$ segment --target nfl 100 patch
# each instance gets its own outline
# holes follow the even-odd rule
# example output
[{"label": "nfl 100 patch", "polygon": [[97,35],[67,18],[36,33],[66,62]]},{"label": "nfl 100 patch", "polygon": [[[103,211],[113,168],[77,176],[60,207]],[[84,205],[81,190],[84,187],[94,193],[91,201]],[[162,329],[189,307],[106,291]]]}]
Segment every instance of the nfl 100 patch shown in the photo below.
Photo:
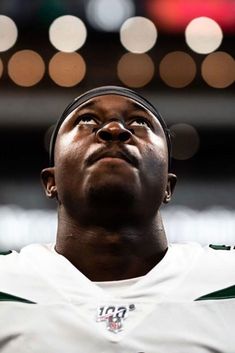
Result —
[{"label": "nfl 100 patch", "polygon": [[117,333],[123,330],[123,324],[124,320],[126,320],[130,312],[135,310],[135,305],[133,304],[129,304],[127,305],[102,305],[98,306],[97,310],[96,319],[97,322],[105,322],[107,330],[108,330],[114,333]]}]

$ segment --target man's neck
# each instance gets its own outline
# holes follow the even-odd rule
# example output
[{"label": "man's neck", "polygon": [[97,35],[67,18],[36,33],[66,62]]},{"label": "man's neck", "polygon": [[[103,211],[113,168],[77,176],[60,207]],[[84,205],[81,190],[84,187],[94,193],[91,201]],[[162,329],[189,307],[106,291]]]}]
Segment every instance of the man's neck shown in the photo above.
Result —
[{"label": "man's neck", "polygon": [[56,246],[56,251],[67,258],[73,265],[92,281],[109,281],[127,279],[142,276],[151,270],[164,256],[167,250],[167,242],[160,215],[158,215],[153,221],[141,226],[127,228],[109,229],[95,226],[83,227],[73,220],[67,217],[59,218],[59,222]]}]

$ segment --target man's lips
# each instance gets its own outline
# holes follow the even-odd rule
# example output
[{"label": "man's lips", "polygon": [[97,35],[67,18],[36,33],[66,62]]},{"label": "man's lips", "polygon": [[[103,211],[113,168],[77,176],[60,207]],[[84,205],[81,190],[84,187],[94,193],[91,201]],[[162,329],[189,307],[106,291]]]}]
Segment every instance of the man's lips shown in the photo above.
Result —
[{"label": "man's lips", "polygon": [[125,160],[127,162],[137,168],[138,168],[138,161],[136,157],[125,151],[121,150],[112,151],[112,150],[104,150],[100,151],[97,151],[95,152],[87,158],[86,162],[87,166],[89,166],[102,159],[107,158],[116,158]]}]

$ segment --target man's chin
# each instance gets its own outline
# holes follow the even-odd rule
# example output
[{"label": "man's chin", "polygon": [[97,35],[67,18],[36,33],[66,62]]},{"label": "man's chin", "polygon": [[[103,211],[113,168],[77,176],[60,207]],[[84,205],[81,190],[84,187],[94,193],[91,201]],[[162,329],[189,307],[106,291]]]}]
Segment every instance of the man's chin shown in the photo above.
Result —
[{"label": "man's chin", "polygon": [[136,198],[136,193],[133,186],[113,182],[111,183],[107,183],[100,185],[91,186],[87,191],[87,197],[90,203],[98,207],[106,207],[112,206],[114,209],[116,206],[120,207],[124,207],[128,204],[129,206],[135,202]]},{"label": "man's chin", "polygon": [[138,212],[139,204],[136,193],[130,188],[118,185],[112,185],[105,185],[98,187],[91,187],[87,195],[86,211],[86,222],[89,224],[94,224],[100,226],[108,227],[113,229],[117,229],[121,227],[124,227],[133,223],[133,218],[136,224],[136,215]]}]

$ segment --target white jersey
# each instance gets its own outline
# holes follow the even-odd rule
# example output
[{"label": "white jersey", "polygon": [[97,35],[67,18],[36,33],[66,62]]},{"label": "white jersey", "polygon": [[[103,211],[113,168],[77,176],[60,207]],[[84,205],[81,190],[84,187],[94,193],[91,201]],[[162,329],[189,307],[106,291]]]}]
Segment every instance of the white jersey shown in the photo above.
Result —
[{"label": "white jersey", "polygon": [[22,249],[20,253],[14,252],[5,256],[0,256],[0,353],[206,353],[210,352],[223,353],[235,353],[235,250],[217,250],[197,244],[175,244],[170,246],[164,258],[146,275],[138,279],[106,283],[94,283],[77,270],[65,257],[56,253],[51,245],[30,245]]}]

